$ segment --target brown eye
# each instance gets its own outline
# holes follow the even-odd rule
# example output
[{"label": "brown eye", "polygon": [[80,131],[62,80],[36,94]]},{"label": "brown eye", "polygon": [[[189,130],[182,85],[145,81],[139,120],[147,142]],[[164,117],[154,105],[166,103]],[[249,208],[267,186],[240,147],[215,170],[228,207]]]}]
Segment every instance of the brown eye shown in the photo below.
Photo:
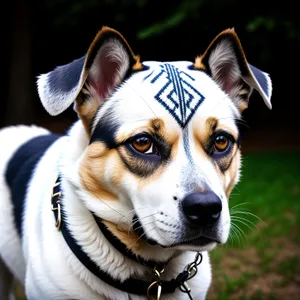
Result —
[{"label": "brown eye", "polygon": [[229,144],[229,140],[226,136],[222,135],[220,135],[215,138],[214,149],[215,152],[225,152],[223,151],[227,150]]},{"label": "brown eye", "polygon": [[153,151],[153,144],[152,140],[148,137],[147,136],[143,136],[135,139],[132,143],[133,148],[137,151],[143,153],[151,154]]}]

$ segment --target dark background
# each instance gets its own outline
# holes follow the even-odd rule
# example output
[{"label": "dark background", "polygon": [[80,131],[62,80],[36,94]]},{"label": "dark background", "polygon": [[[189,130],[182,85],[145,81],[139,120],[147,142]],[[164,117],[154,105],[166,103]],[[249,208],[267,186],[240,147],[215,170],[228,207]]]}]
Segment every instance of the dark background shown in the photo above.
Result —
[{"label": "dark background", "polygon": [[140,54],[142,60],[194,60],[195,56],[203,53],[210,42],[221,31],[230,27],[234,27],[241,41],[249,62],[270,74],[273,82],[273,110],[269,111],[257,93],[253,94],[249,108],[244,114],[244,119],[248,125],[242,127],[245,150],[289,148],[300,147],[299,97],[298,92],[299,85],[300,19],[295,1],[287,0],[279,2],[264,0],[241,1],[237,0],[175,0],[171,1],[141,0],[41,0],[37,1],[14,0],[6,3],[7,7],[1,9],[2,32],[1,36],[2,60],[2,108],[0,112],[0,127],[19,123],[43,125],[55,131],[63,132],[77,117],[71,108],[60,116],[49,117],[40,103],[35,86],[36,77],[42,73],[48,72],[58,65],[65,64],[85,54],[97,31],[104,25],[110,26],[120,31],[126,38],[136,54]]}]

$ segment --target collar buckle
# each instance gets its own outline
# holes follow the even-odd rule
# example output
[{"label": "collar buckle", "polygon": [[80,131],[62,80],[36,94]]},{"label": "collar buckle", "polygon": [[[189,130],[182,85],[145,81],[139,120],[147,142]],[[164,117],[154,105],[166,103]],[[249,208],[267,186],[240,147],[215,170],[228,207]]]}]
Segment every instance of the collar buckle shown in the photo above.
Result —
[{"label": "collar buckle", "polygon": [[161,275],[164,271],[164,269],[163,267],[160,271],[157,267],[154,267],[153,271],[155,276],[157,277],[157,280],[156,280],[150,284],[147,290],[147,296],[148,300],[151,300],[150,293],[151,289],[155,286],[157,286],[157,293],[156,300],[160,300],[161,298],[162,291],[161,278],[160,280]]},{"label": "collar buckle", "polygon": [[53,187],[53,191],[51,199],[51,210],[55,213],[57,213],[57,218],[55,226],[57,227],[58,231],[60,231],[61,227],[62,220],[61,215],[61,204],[60,206],[61,195],[62,195],[60,191],[56,192],[55,193],[55,188],[59,186],[60,182],[56,182]]},{"label": "collar buckle", "polygon": [[195,258],[193,262],[189,264],[185,267],[184,271],[186,271],[188,275],[187,276],[186,280],[182,281],[182,282],[179,287],[182,292],[187,294],[190,300],[193,300],[193,298],[191,294],[191,290],[187,282],[188,280],[192,279],[196,275],[198,271],[198,267],[201,263],[203,259],[203,257],[201,253],[199,252],[197,252],[195,256]]}]

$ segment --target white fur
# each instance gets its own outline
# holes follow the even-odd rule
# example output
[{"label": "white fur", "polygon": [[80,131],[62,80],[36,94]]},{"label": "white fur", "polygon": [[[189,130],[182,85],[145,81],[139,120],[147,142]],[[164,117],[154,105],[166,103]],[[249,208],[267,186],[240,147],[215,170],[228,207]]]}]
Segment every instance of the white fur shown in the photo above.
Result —
[{"label": "white fur", "polygon": [[67,92],[62,92],[59,90],[54,91],[50,89],[49,84],[49,73],[45,74],[41,74],[38,78],[37,84],[38,92],[42,104],[45,109],[50,115],[55,116],[63,112],[73,103],[81,89],[81,83],[84,77],[83,72],[81,75],[80,80],[76,86],[71,90]]},{"label": "white fur", "polygon": [[[0,131],[0,181],[1,185],[0,204],[0,213],[6,212],[0,218],[0,253],[14,275],[25,284],[28,300],[46,299],[82,299],[138,300],[147,298],[127,294],[108,285],[92,274],[81,264],[68,247],[61,233],[56,229],[54,217],[50,205],[52,189],[59,172],[63,174],[62,188],[68,225],[72,233],[85,252],[105,271],[115,278],[123,280],[131,276],[149,280],[151,269],[143,266],[123,256],[107,242],[96,225],[89,210],[93,210],[99,216],[124,228],[130,227],[134,209],[138,212],[141,222],[148,236],[166,246],[176,242],[174,238],[184,226],[182,222],[178,204],[173,199],[174,195],[181,199],[188,193],[196,191],[206,185],[222,199],[223,208],[216,230],[222,243],[226,242],[229,232],[230,220],[225,189],[229,183],[224,188],[220,176],[212,162],[199,152],[192,132],[202,129],[208,117],[216,117],[219,121],[219,126],[226,128],[236,135],[237,129],[234,120],[240,113],[229,97],[205,73],[188,69],[190,62],[177,62],[172,64],[187,73],[195,79],[194,86],[204,95],[205,99],[186,128],[190,147],[190,159],[183,147],[183,130],[168,112],[153,98],[158,91],[155,86],[143,79],[148,73],[160,67],[158,62],[146,62],[150,70],[132,75],[104,104],[95,117],[96,124],[109,107],[114,106],[112,118],[122,124],[117,134],[126,135],[136,133],[136,129],[154,118],[162,118],[168,125],[168,129],[179,136],[178,151],[157,180],[152,180],[141,189],[136,183],[137,181],[129,171],[124,175],[123,181],[113,189],[120,200],[112,201],[97,198],[86,190],[79,179],[79,168],[89,142],[85,129],[80,121],[76,122],[67,135],[55,142],[46,152],[35,169],[31,180],[26,198],[24,225],[24,234],[22,248],[14,225],[9,191],[3,176],[7,162],[16,148],[31,137],[44,133],[44,129],[22,127],[18,129],[10,128]],[[204,247],[178,246],[173,248],[165,248],[148,246],[143,253],[146,258],[169,259],[174,253],[178,254],[167,266],[162,279],[168,280],[177,276],[188,263],[192,262],[196,251],[203,252],[203,260],[196,276],[188,282],[195,300],[205,299],[211,280],[211,269],[207,252],[215,247],[217,243],[212,243]],[[114,160],[108,160],[105,175],[108,182],[114,177]],[[178,290],[173,294],[163,297],[163,299],[187,299],[186,295]],[[150,225],[151,220],[155,222],[155,228]],[[163,219],[158,212],[164,213]]]}]

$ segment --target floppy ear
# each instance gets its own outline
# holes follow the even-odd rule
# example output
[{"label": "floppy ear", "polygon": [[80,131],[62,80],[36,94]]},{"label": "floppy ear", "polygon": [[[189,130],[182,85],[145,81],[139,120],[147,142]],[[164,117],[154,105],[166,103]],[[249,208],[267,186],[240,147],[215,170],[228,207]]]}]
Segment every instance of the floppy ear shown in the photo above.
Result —
[{"label": "floppy ear", "polygon": [[272,109],[271,102],[272,87],[271,80],[268,74],[260,70],[249,64],[247,61],[239,39],[234,30],[235,29],[229,29],[220,33],[211,43],[203,55],[197,57],[194,66],[196,69],[200,69],[206,71],[232,99],[239,109],[241,111],[248,107],[249,98],[253,89],[256,89],[262,97],[268,108]]},{"label": "floppy ear", "polygon": [[114,89],[118,86],[130,71],[138,70],[143,68],[138,56],[134,55],[131,49],[126,41],[120,33],[108,27],[103,27],[98,33],[90,46],[86,55],[68,64],[61,66],[46,74],[40,75],[37,82],[39,96],[44,107],[50,115],[58,115],[64,111],[76,100],[74,107],[82,121],[88,133],[90,132],[90,127],[92,119],[98,108],[112,93]]}]

